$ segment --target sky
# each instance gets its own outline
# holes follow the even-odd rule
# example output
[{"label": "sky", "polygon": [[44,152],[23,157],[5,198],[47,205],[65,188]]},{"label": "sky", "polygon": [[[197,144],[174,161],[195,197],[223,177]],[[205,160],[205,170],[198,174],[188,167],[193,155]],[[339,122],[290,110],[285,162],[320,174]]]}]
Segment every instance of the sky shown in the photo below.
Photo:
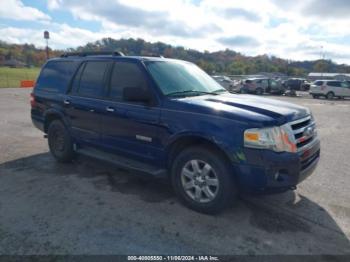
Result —
[{"label": "sky", "polygon": [[71,47],[75,47],[107,37],[118,39],[123,38],[141,38],[147,41],[154,42],[160,41],[177,46],[200,50],[216,51],[228,48],[252,56],[265,54],[293,60],[315,60],[324,57],[339,63],[345,63],[350,64],[350,0],[210,0],[46,0],[0,0],[0,40],[12,43],[32,43],[39,47],[44,47],[43,31],[48,30],[50,34],[49,46],[56,49],[65,49]]}]

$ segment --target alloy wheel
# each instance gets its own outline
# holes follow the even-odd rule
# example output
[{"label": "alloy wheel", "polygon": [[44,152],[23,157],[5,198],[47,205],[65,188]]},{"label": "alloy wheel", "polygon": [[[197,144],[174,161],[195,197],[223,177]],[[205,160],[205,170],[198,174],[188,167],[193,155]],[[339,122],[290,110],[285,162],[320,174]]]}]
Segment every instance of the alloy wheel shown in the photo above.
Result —
[{"label": "alloy wheel", "polygon": [[186,163],[182,169],[181,174],[181,180],[183,188],[187,195],[193,200],[200,203],[207,203],[213,200],[217,196],[219,189],[219,180],[217,175],[215,171],[210,164],[202,160],[191,160]]}]

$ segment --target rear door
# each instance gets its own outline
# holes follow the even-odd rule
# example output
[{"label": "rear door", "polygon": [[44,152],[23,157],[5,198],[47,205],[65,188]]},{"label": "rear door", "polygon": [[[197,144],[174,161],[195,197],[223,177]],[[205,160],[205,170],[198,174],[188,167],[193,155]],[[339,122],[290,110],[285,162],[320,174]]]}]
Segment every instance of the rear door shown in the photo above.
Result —
[{"label": "rear door", "polygon": [[269,85],[269,83],[268,79],[264,79],[260,80],[260,86],[265,92],[267,88],[268,90]]},{"label": "rear door", "polygon": [[87,143],[99,145],[101,142],[101,114],[105,113],[105,109],[103,99],[105,97],[106,87],[106,76],[111,63],[109,61],[97,60],[95,61],[85,61],[80,67],[74,78],[71,89],[64,99],[65,111],[71,123],[72,135],[79,141],[87,142]]},{"label": "rear door", "polygon": [[269,88],[270,92],[281,92],[282,90],[281,85],[276,81],[272,79],[269,79]]},{"label": "rear door", "polygon": [[328,87],[328,91],[326,92],[333,92],[335,96],[343,96],[343,89],[341,87],[341,82],[339,81],[330,81],[327,83]]},{"label": "rear door", "polygon": [[156,105],[149,105],[136,102],[123,101],[123,89],[126,87],[139,87],[152,90],[150,87],[150,82],[144,69],[138,61],[128,61],[124,60],[115,62],[111,71],[110,82],[110,86],[108,94],[109,102],[107,112],[102,119],[104,147],[108,148],[113,151],[145,162],[152,163],[158,158],[161,153],[160,146],[160,141],[158,137],[159,131],[160,108]]}]

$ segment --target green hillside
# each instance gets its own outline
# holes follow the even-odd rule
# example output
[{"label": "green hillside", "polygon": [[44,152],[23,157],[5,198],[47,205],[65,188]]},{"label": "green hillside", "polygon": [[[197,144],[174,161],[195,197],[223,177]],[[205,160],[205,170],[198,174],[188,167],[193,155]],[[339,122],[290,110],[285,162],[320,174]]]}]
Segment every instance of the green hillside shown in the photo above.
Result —
[{"label": "green hillside", "polygon": [[[128,55],[139,55],[148,56],[161,55],[168,58],[175,58],[190,61],[195,63],[210,74],[226,74],[230,75],[253,74],[264,72],[279,72],[291,76],[303,76],[312,71],[323,72],[346,73],[350,73],[350,66],[343,64],[337,64],[330,60],[300,61],[292,61],[272,56],[265,55],[253,56],[247,56],[233,50],[228,49],[220,51],[212,52],[206,51],[202,52],[194,49],[189,49],[179,46],[174,46],[160,42],[151,43],[140,39],[119,39],[105,38],[98,41],[81,46],[77,48],[71,48],[67,50],[50,50],[50,57],[58,56],[66,51],[121,51]],[[36,48],[33,44],[28,44],[20,45],[7,43],[0,40],[0,66],[5,64],[10,58],[33,66],[40,67],[46,60],[45,50]]]}]

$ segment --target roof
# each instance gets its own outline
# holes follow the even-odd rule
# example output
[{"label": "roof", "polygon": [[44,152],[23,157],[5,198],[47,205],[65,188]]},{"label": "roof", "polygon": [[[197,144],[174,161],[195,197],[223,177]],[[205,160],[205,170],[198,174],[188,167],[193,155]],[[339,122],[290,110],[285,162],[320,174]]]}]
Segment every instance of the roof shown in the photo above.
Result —
[{"label": "roof", "polygon": [[326,73],[316,72],[312,72],[307,75],[310,77],[330,77],[341,76],[345,76],[350,77],[350,74],[342,73]]},{"label": "roof", "polygon": [[[77,60],[79,61],[91,59],[99,59],[101,58],[114,60],[123,59],[135,60],[146,61],[176,61],[177,59],[166,58],[162,57],[157,57],[137,56],[124,56],[104,55],[89,55],[87,56],[71,56],[57,57],[49,59],[51,61],[58,60],[62,61],[63,60]],[[181,61],[183,60],[179,60],[177,61]]]}]

